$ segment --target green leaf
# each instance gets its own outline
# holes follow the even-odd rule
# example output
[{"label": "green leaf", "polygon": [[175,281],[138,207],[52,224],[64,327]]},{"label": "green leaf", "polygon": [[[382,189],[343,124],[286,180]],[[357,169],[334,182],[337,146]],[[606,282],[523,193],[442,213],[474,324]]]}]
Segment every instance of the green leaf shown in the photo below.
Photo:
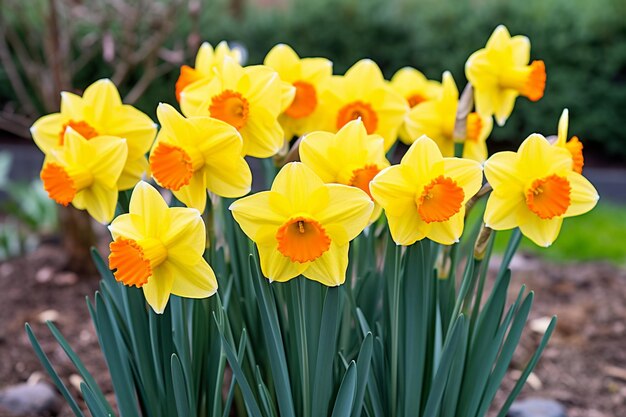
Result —
[{"label": "green leaf", "polygon": [[356,372],[358,378],[352,415],[352,417],[360,417],[362,413],[364,399],[367,386],[367,381],[369,380],[373,349],[373,337],[371,333],[367,333],[360,349],[356,362]]},{"label": "green leaf", "polygon": [[113,417],[114,415],[112,411],[109,412],[104,405],[100,401],[93,392],[88,385],[81,381],[80,385],[80,389],[86,404],[91,413],[93,417]]},{"label": "green leaf", "polygon": [[179,359],[176,354],[171,354],[171,373],[172,383],[174,390],[174,400],[178,417],[179,416],[187,416],[191,415],[190,410],[192,408],[189,403],[188,392],[186,384],[186,379]]},{"label": "green leaf", "polygon": [[355,362],[352,360],[344,376],[339,389],[331,417],[348,417],[351,415],[355,398],[357,381],[357,369]]}]

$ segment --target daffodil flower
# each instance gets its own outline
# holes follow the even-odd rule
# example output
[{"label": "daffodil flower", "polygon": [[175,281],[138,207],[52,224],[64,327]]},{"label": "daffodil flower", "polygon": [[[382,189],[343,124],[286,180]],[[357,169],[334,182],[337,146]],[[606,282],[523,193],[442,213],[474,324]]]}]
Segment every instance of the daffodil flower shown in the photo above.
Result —
[{"label": "daffodil flower", "polygon": [[454,131],[459,98],[459,93],[453,78],[450,72],[446,71],[443,75],[442,80],[442,91],[439,97],[433,100],[422,102],[413,107],[405,118],[405,129],[409,139],[406,143],[411,144],[415,139],[425,135],[436,142],[444,156],[449,157],[454,156]]},{"label": "daffodil flower", "polygon": [[[389,166],[389,161],[385,158],[384,139],[378,135],[368,135],[363,122],[359,119],[348,123],[335,134],[327,132],[313,132],[303,137],[299,150],[301,161],[310,168],[326,183],[337,183],[360,188],[371,197],[369,182],[383,169]],[[375,221],[382,212],[382,208],[376,203],[370,221]]]},{"label": "daffodil flower", "polygon": [[466,121],[466,136],[463,142],[463,158],[471,159],[483,163],[488,158],[488,153],[486,141],[493,129],[493,117],[482,117],[476,112],[472,112],[468,114]]},{"label": "daffodil flower", "polygon": [[572,170],[572,158],[565,148],[553,146],[540,134],[532,134],[522,143],[517,152],[499,152],[490,157],[485,164],[485,175],[493,190],[487,202],[484,220],[487,226],[495,230],[504,230],[519,227],[522,233],[538,245],[546,247],[552,244],[558,235],[564,218],[579,215],[587,212],[595,206],[599,198],[594,186],[580,174]]},{"label": "daffodil flower", "polygon": [[564,109],[558,123],[558,136],[555,145],[566,149],[570,152],[572,159],[572,169],[581,175],[584,166],[583,145],[577,136],[573,136],[567,141],[569,117],[568,109]]},{"label": "daffodil flower", "polygon": [[468,59],[465,66],[466,77],[474,88],[474,95],[477,112],[486,117],[494,115],[497,123],[502,127],[513,110],[515,101],[518,95],[522,95],[533,101],[537,101],[543,97],[546,80],[545,63],[539,59],[529,64],[530,58],[530,40],[524,36],[517,36],[511,37],[506,27],[500,24],[495,30],[487,42],[486,47],[475,52]]},{"label": "daffodil flower", "polygon": [[370,185],[371,192],[375,200],[384,208],[393,240],[399,245],[410,245],[421,239],[428,238],[436,242],[447,245],[457,242],[462,234],[464,226],[465,203],[480,189],[482,181],[482,172],[481,165],[475,161],[457,158],[444,158],[436,143],[425,135],[413,143],[399,164],[385,169],[374,178]]},{"label": "daffodil flower", "polygon": [[280,115],[279,120],[285,132],[285,139],[289,140],[295,135],[299,136],[314,130],[320,116],[320,102],[321,92],[332,75],[332,62],[324,58],[300,58],[292,48],[283,44],[278,44],[269,51],[264,61],[265,65],[276,70],[282,80],[295,88],[295,96],[289,107]]},{"label": "daffodil flower", "polygon": [[333,76],[329,81],[323,95],[325,118],[326,122],[324,129],[335,133],[351,120],[361,119],[366,129],[368,134],[377,134],[383,137],[385,141],[385,149],[389,150],[397,138],[398,131],[408,110],[408,105],[404,98],[389,86],[376,63],[368,59],[363,59],[352,66],[344,76]]},{"label": "daffodil flower", "polygon": [[242,63],[242,51],[238,48],[230,49],[226,41],[222,41],[214,49],[210,43],[204,42],[200,47],[196,56],[195,63],[195,68],[185,65],[181,66],[180,70],[180,74],[175,86],[176,99],[180,103],[180,93],[189,85],[196,81],[203,79],[211,79],[214,75],[214,70],[220,66],[227,55],[240,64]]},{"label": "daffodil flower", "polygon": [[[442,93],[442,87],[440,82],[432,80],[428,80],[421,72],[414,68],[408,67],[404,67],[396,72],[390,81],[390,85],[396,92],[404,97],[410,108],[413,108],[423,102],[439,99]],[[404,122],[398,133],[403,143],[411,144],[417,137],[411,137],[407,131]]]},{"label": "daffodil flower", "polygon": [[40,174],[44,187],[50,198],[60,204],[66,206],[70,203],[78,209],[87,210],[90,215],[99,222],[106,224],[113,218],[118,196],[117,181],[123,170],[128,151],[125,140],[117,137],[101,136],[88,140],[70,127],[64,131],[64,147],[52,151],[46,158]]},{"label": "daffodil flower", "polygon": [[153,142],[156,134],[156,125],[148,116],[129,105],[124,105],[114,84],[109,79],[102,79],[89,86],[81,97],[69,92],[62,92],[60,113],[49,114],[38,119],[31,128],[31,133],[36,144],[44,153],[48,154],[63,147],[66,129],[71,128],[88,140],[100,136],[114,136],[126,139],[126,144],[128,148],[128,157],[117,185],[120,190],[130,189],[137,183],[148,168],[148,162],[145,157]]},{"label": "daffodil flower", "polygon": [[219,196],[233,198],[247,194],[250,190],[252,178],[250,169],[242,155],[242,138],[234,127],[222,121],[205,116],[185,118],[170,105],[160,104],[157,109],[157,114],[161,127],[149,159],[151,172],[158,184],[172,191],[176,197],[186,205],[203,212],[206,206],[207,190]]},{"label": "daffodil flower", "polygon": [[188,86],[181,94],[181,108],[186,117],[207,116],[224,121],[237,129],[243,138],[243,154],[261,158],[271,157],[281,149],[285,141],[283,130],[277,118],[283,110],[293,99],[295,87],[286,88],[276,72],[269,67],[260,65],[243,68],[230,58],[226,56],[213,78],[200,80]]},{"label": "daffodil flower", "polygon": [[367,225],[373,209],[373,203],[366,193],[357,188],[338,184],[325,184],[312,170],[301,163],[295,162],[284,166],[276,176],[270,191],[262,192],[237,200],[230,206],[233,216],[247,236],[257,244],[262,272],[270,281],[287,281],[301,274],[305,277],[328,286],[337,286],[345,282],[348,259],[349,242],[357,236]]},{"label": "daffodil flower", "polygon": [[203,257],[206,235],[205,227],[199,211],[192,208],[169,208],[157,190],[142,180],[134,189],[130,200],[129,213],[118,216],[109,227],[114,241],[110,244],[109,266],[114,272],[116,280],[126,285],[141,288],[148,303],[156,313],[163,313],[171,294],[188,298],[207,298],[217,291],[217,282],[214,272]]}]

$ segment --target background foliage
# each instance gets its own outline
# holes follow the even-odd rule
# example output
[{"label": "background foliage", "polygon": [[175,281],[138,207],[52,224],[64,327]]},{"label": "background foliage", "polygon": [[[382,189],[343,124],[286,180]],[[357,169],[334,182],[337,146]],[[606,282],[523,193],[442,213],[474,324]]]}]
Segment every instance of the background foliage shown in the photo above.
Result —
[{"label": "background foliage", "polygon": [[[223,39],[243,44],[250,53],[248,63],[260,63],[269,49],[278,42],[290,43],[302,56],[326,56],[335,62],[335,73],[341,73],[358,59],[368,56],[380,64],[387,78],[404,65],[419,67],[429,78],[440,78],[443,71],[449,68],[461,89],[465,83],[463,64],[470,53],[483,46],[489,34],[500,23],[506,24],[512,34],[525,34],[532,40],[532,57],[546,61],[548,80],[545,97],[536,104],[520,98],[515,112],[504,128],[494,130],[494,139],[518,141],[535,130],[549,134],[556,131],[556,123],[563,107],[569,107],[571,116],[570,131],[584,140],[588,150],[594,149],[610,156],[626,156],[626,131],[615,121],[626,119],[626,3],[621,0],[601,0],[594,2],[579,0],[531,0],[523,2],[504,2],[496,0],[317,0],[249,1],[239,8],[240,1],[226,0],[199,2],[193,0],[180,6],[171,18],[176,20],[175,28],[164,43],[167,48],[181,52],[182,62],[192,63],[197,40],[207,40],[214,44]],[[178,72],[175,63],[161,78],[149,86],[136,105],[149,114],[155,113],[153,103],[161,101],[174,102],[173,87]],[[111,67],[99,52],[74,76],[73,85],[80,89],[100,77],[111,77]],[[40,11],[29,2],[29,30],[44,32],[44,25],[35,23],[45,18],[46,2],[39,0]],[[0,67],[0,102],[11,102],[15,97]],[[121,87],[127,92],[145,69],[138,66]],[[86,34],[94,28],[87,23],[78,25],[76,32]],[[77,55],[85,52],[77,40],[72,47]],[[123,30],[112,21],[108,27],[112,33]],[[81,7],[94,8],[97,2],[79,2]],[[7,18],[9,24],[21,25],[25,20]],[[95,43],[90,49],[103,47]],[[18,34],[25,28],[16,27]]]}]

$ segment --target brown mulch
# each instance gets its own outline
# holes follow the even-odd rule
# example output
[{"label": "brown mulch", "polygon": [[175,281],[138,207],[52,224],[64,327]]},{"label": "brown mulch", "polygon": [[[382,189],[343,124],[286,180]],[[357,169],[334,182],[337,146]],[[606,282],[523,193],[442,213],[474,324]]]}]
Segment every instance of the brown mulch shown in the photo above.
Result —
[{"label": "brown mulch", "polygon": [[[539,342],[543,323],[553,314],[560,316],[557,329],[539,364],[522,393],[522,397],[543,397],[557,400],[566,406],[569,417],[603,417],[626,416],[626,269],[604,263],[554,264],[521,256],[514,259],[511,289],[515,293],[523,283],[536,293],[529,326],[514,359],[513,368],[496,400],[496,404],[501,403],[514,384],[515,371],[522,368]],[[60,271],[65,262],[63,252],[55,246],[44,246],[28,256],[0,264],[0,388],[40,377],[48,379],[33,352],[24,330],[24,323],[29,322],[45,350],[66,382],[76,378],[74,368],[55,341],[43,322],[52,318],[107,394],[112,398],[110,381],[85,304],[85,296],[92,297],[98,286],[97,277],[81,277]],[[69,417],[73,415],[65,404],[59,416]],[[13,417],[0,411],[0,417]],[[74,394],[78,395],[77,388],[70,387]]]}]

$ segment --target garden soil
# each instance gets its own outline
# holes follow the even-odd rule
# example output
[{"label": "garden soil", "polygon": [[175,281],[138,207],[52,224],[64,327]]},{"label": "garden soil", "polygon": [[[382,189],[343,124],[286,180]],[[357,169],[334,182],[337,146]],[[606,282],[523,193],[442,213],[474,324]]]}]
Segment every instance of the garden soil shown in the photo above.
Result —
[{"label": "garden soil", "polygon": [[[626,270],[604,263],[555,264],[519,255],[513,262],[512,298],[523,283],[535,293],[535,303],[528,326],[504,384],[496,399],[496,405],[502,403],[514,385],[516,378],[538,344],[549,317],[555,313],[559,318],[557,329],[539,364],[522,393],[521,398],[536,397],[555,399],[567,408],[569,417],[603,417],[626,416]],[[113,403],[114,399],[106,367],[86,308],[85,296],[92,297],[98,286],[97,276],[79,277],[62,269],[65,262],[63,251],[47,244],[28,256],[0,264],[0,389],[29,380],[48,379],[33,352],[24,330],[24,323],[29,322],[47,354],[75,395],[79,395],[77,390],[80,380],[71,364],[46,327],[45,320],[52,320],[67,338]],[[64,404],[58,416],[70,417],[74,414]],[[0,417],[17,417],[1,409]]]}]

